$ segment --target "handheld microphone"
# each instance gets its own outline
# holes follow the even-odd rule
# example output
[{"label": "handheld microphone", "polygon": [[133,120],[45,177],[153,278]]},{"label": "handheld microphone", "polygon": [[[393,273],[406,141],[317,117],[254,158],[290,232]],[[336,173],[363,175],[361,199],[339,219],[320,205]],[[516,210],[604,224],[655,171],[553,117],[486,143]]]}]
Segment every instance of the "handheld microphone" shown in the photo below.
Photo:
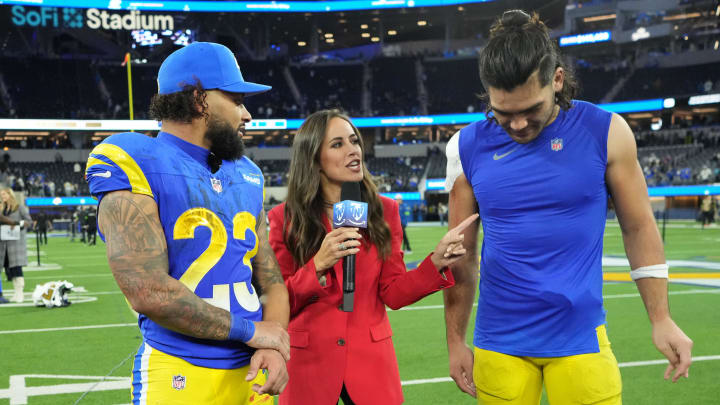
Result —
[{"label": "handheld microphone", "polygon": [[[333,208],[333,228],[350,227],[367,228],[368,204],[361,201],[361,197],[360,184],[356,182],[347,182],[342,184],[341,193],[341,202],[335,204]],[[344,256],[343,263],[343,301],[341,309],[346,312],[352,312],[355,287],[355,254]]]}]

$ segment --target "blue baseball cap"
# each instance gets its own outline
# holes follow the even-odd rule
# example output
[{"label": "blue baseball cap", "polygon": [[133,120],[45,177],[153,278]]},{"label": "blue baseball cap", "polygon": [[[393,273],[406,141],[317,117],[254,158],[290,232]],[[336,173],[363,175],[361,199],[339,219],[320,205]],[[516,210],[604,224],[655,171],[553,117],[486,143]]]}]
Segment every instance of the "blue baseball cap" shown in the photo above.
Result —
[{"label": "blue baseball cap", "polygon": [[169,94],[183,91],[183,86],[201,84],[204,89],[209,90],[217,89],[235,93],[243,93],[247,96],[261,93],[270,90],[271,86],[248,82],[243,79],[237,60],[231,50],[221,44],[206,42],[194,42],[174,52],[165,59],[158,72],[158,94]]}]

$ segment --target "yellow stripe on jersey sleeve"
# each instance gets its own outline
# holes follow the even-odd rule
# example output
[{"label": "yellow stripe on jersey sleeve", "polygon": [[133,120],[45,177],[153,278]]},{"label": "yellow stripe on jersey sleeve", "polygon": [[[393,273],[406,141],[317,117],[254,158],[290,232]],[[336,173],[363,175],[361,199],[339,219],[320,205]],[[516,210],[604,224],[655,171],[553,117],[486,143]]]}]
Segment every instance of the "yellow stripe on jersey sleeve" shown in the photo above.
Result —
[{"label": "yellow stripe on jersey sleeve", "polygon": [[104,165],[111,166],[110,164],[97,158],[89,157],[87,162],[85,174],[87,177],[88,170],[92,167],[98,165]]},{"label": "yellow stripe on jersey sleeve", "polygon": [[[102,143],[94,148],[91,154],[104,156],[117,165],[126,175],[132,188],[133,193],[148,195],[154,198],[152,191],[146,177],[139,166],[134,159],[121,148],[115,145],[107,143]],[[88,161],[88,169],[91,165],[89,159]]]}]

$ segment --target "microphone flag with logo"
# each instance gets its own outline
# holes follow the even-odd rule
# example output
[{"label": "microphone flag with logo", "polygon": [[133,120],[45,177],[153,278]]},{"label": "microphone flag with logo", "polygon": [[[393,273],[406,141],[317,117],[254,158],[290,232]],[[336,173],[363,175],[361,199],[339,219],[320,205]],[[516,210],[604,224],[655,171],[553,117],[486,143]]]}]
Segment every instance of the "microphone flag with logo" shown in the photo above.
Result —
[{"label": "microphone flag with logo", "polygon": [[[362,201],[360,186],[359,182],[347,182],[342,184],[341,193],[341,201],[333,205],[333,228],[348,227],[367,228],[368,204]],[[346,312],[352,312],[353,308],[353,297],[355,289],[355,254],[344,256],[343,263],[343,301],[341,309]]]}]

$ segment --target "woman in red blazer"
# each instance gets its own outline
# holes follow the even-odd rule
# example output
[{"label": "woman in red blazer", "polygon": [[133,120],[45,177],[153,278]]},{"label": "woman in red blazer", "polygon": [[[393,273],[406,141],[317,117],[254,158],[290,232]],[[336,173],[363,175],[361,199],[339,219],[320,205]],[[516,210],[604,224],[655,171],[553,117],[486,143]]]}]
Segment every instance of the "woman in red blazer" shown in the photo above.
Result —
[{"label": "woman in red blazer", "polygon": [[[294,139],[290,169],[287,201],[269,212],[270,242],[279,262],[290,295],[291,318],[289,326],[291,358],[288,363],[289,381],[280,398],[280,404],[297,405],[335,405],[341,397],[345,404],[372,405],[390,405],[403,403],[399,373],[391,337],[392,333],[385,307],[396,309],[413,303],[427,295],[454,284],[454,279],[447,266],[464,256],[461,231],[478,216],[471,217],[444,236],[434,251],[414,271],[406,272],[401,248],[402,232],[397,204],[393,200],[380,196],[363,161],[363,145],[359,132],[346,116],[332,110],[315,112],[305,120]],[[340,228],[333,230],[330,225],[333,204],[339,202],[342,182],[361,182],[361,195],[368,204],[368,229]],[[353,312],[341,312],[342,290],[342,257],[356,253],[356,284]]]}]

